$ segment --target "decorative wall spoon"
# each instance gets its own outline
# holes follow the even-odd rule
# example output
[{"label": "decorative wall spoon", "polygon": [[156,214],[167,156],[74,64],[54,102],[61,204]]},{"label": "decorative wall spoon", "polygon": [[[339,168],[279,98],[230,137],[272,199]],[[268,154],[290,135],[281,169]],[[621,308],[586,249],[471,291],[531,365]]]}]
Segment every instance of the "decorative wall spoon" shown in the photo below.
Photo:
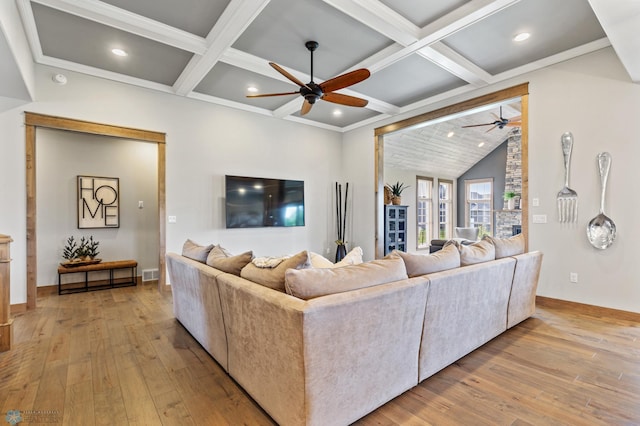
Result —
[{"label": "decorative wall spoon", "polygon": [[592,246],[598,249],[606,249],[614,242],[616,235],[616,225],[609,217],[605,215],[604,210],[606,190],[606,186],[611,163],[611,157],[608,152],[604,152],[597,155],[598,170],[601,182],[601,192],[600,209],[599,214],[590,221],[587,227],[587,236]]}]

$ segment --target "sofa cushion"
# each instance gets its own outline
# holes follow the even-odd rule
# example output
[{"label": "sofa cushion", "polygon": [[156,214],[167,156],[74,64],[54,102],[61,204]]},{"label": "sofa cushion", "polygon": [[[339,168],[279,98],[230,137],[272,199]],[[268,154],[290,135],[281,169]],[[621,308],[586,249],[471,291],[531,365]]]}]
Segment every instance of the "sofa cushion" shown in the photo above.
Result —
[{"label": "sofa cushion", "polygon": [[523,234],[518,234],[508,238],[496,238],[489,236],[483,237],[483,240],[487,240],[493,244],[495,248],[495,257],[496,259],[523,254],[525,249],[525,242]]},{"label": "sofa cushion", "polygon": [[232,255],[226,250],[217,244],[209,253],[206,260],[206,264],[221,271],[233,274],[239,276],[242,269],[252,260],[253,256],[252,251],[248,251],[238,255]]},{"label": "sofa cushion", "polygon": [[337,268],[311,269],[297,270],[289,269],[285,275],[285,285],[287,293],[299,298],[306,300],[326,295],[360,289],[386,283],[402,280],[408,278],[404,262],[401,258],[388,258]]},{"label": "sofa cushion", "polygon": [[246,279],[270,288],[284,292],[285,288],[285,272],[289,269],[301,269],[310,268],[311,266],[309,253],[305,250],[295,255],[285,258],[274,267],[270,268],[262,268],[257,266],[252,262],[248,263],[241,271],[240,276]]},{"label": "sofa cushion", "polygon": [[189,239],[187,239],[183,245],[182,254],[185,257],[204,263],[206,262],[209,252],[213,249],[214,245],[212,244],[205,246],[200,245]]},{"label": "sofa cushion", "polygon": [[460,254],[458,248],[453,244],[447,246],[440,250],[432,254],[422,254],[408,253],[400,251],[396,251],[392,252],[392,256],[399,256],[404,261],[408,276],[413,277],[460,267]]},{"label": "sofa cushion", "polygon": [[341,267],[349,265],[353,265],[363,263],[363,252],[361,247],[355,247],[348,253],[347,253],[343,259],[335,264],[323,256],[319,254],[310,252],[311,262],[313,268],[332,268]]},{"label": "sofa cushion", "polygon": [[455,245],[458,249],[460,254],[460,262],[461,266],[464,266],[495,260],[495,248],[491,242],[486,240],[482,240],[478,242],[469,245],[465,245],[452,240],[445,244],[445,248],[451,245]]}]

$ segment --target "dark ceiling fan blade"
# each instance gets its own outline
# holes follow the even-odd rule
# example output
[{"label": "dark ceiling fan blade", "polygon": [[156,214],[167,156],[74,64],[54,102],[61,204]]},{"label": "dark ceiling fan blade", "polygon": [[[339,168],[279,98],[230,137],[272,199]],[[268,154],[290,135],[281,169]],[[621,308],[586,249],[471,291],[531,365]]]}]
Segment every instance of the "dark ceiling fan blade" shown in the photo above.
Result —
[{"label": "dark ceiling fan blade", "polygon": [[301,111],[300,113],[302,116],[307,114],[311,109],[312,108],[312,104],[310,103],[305,99],[302,105]]},{"label": "dark ceiling fan blade", "polygon": [[260,94],[246,95],[246,97],[251,98],[271,97],[276,96],[292,95],[301,93],[298,91],[294,91],[296,92],[277,93],[265,94]]},{"label": "dark ceiling fan blade", "polygon": [[478,127],[491,125],[495,126],[495,123],[491,122],[493,123],[476,124],[474,125],[470,125],[460,126],[463,128]]},{"label": "dark ceiling fan blade", "polygon": [[357,107],[364,107],[368,104],[368,100],[360,98],[342,94],[328,92],[330,93],[324,93],[321,99],[330,102],[343,105]]},{"label": "dark ceiling fan blade", "polygon": [[277,64],[269,61],[269,65],[273,67],[274,69],[294,83],[301,87],[308,87],[307,85],[303,83],[294,76],[281,67]]},{"label": "dark ceiling fan blade", "polygon": [[321,90],[325,93],[330,92],[344,88],[353,85],[362,81],[368,78],[370,74],[369,70],[365,69],[358,69],[348,73],[338,76],[323,82],[319,84]]}]

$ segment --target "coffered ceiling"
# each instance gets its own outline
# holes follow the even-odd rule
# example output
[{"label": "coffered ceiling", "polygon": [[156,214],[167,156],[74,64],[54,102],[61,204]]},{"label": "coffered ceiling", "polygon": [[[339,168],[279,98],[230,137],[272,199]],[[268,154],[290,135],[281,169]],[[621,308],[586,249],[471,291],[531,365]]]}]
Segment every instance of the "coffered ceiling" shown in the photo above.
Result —
[{"label": "coffered ceiling", "polygon": [[[450,0],[428,1],[401,0],[74,0],[16,0],[35,61],[63,70],[67,69],[173,94],[339,131],[343,131],[431,104],[453,96],[604,47],[611,44],[589,3],[600,0]],[[255,86],[260,93],[295,91],[299,88],[270,67],[267,62],[274,61],[303,82],[310,81],[309,53],[303,44],[309,40],[319,41],[319,47],[314,56],[314,81],[318,83],[351,70],[363,67],[371,71],[371,78],[338,92],[368,99],[367,108],[346,107],[323,101],[316,103],[310,113],[301,118],[299,111],[303,100],[299,95],[253,99],[246,98],[248,86]],[[531,33],[530,39],[517,43],[512,37],[521,32]],[[127,56],[119,57],[110,53],[114,47],[127,51]]]}]

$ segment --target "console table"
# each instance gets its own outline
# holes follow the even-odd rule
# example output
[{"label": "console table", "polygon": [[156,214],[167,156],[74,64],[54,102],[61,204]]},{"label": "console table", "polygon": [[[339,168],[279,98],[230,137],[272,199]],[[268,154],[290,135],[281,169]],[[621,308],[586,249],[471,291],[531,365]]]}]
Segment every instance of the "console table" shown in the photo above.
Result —
[{"label": "console table", "polygon": [[[86,265],[70,267],[66,267],[61,264],[58,268],[58,294],[64,294],[104,289],[117,287],[134,286],[137,284],[137,261],[133,260],[119,260],[117,261],[109,261]],[[84,273],[84,286],[80,287],[62,288],[62,275],[75,273]],[[109,278],[96,281],[99,284],[89,285],[89,272],[109,271]],[[130,269],[132,274],[129,277],[117,278],[113,275],[115,270]],[[65,284],[67,285],[78,284],[77,282]]]}]

